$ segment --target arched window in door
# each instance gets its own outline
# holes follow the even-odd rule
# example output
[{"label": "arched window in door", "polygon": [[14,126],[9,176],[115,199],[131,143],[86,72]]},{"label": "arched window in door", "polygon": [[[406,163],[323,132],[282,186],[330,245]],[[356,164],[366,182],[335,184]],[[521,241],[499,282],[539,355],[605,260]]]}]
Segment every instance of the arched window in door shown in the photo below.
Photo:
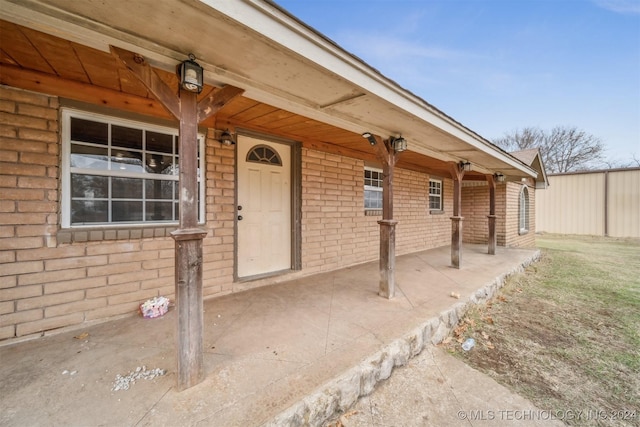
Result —
[{"label": "arched window in door", "polygon": [[247,162],[264,163],[277,166],[282,166],[282,161],[279,154],[275,150],[269,146],[265,145],[255,145],[248,153],[246,159]]},{"label": "arched window in door", "polygon": [[519,234],[526,234],[529,230],[529,210],[530,206],[529,197],[529,192],[527,186],[523,186],[520,192],[519,201]]}]

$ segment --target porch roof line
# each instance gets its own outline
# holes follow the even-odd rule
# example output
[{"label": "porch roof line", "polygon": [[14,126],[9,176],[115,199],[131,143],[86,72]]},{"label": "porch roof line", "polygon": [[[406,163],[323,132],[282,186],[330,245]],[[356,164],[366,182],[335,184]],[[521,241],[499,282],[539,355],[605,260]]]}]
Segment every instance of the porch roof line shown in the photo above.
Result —
[{"label": "porch roof line", "polygon": [[[267,34],[279,43],[298,52],[319,65],[330,69],[355,82],[362,84],[363,88],[385,101],[402,108],[407,112],[432,124],[478,149],[489,153],[532,177],[537,177],[537,171],[510,153],[506,152],[427,101],[386,76],[357,56],[347,51],[331,39],[278,5],[272,0],[246,0],[290,29],[312,46],[318,47],[318,51],[312,48],[299,46],[299,42],[291,40],[277,31],[271,32],[269,26],[260,27],[263,34]],[[223,12],[239,20],[247,17],[234,8],[230,7]],[[222,0],[200,0],[217,8],[230,4]],[[381,136],[394,133],[388,129],[379,131]],[[366,131],[375,128],[375,123],[371,125]]]},{"label": "porch roof line", "polygon": [[[0,15],[4,19],[104,51],[111,45],[141,53],[155,67],[173,72],[177,63],[185,59],[186,53],[193,52],[205,70],[205,82],[217,86],[228,84],[245,89],[245,96],[359,134],[367,130],[384,137],[400,133],[410,141],[410,151],[446,162],[471,161],[476,172],[484,174],[499,172],[516,177],[538,177],[537,171],[501,149],[390,79],[269,0],[186,0],[174,3],[160,3],[149,0],[139,0],[129,6],[134,10],[119,10],[107,2],[69,2],[62,0],[0,0]],[[139,16],[154,16],[143,21]]]}]

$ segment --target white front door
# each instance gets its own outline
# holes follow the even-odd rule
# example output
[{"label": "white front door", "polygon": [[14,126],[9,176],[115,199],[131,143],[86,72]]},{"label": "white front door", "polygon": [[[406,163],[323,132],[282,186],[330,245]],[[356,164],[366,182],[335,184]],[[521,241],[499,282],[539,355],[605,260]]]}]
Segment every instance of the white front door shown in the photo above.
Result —
[{"label": "white front door", "polygon": [[239,135],[237,142],[238,170],[237,222],[238,238],[237,259],[238,257],[237,273],[240,278],[264,274],[282,270],[291,269],[291,242],[292,238],[291,221],[291,146]]}]

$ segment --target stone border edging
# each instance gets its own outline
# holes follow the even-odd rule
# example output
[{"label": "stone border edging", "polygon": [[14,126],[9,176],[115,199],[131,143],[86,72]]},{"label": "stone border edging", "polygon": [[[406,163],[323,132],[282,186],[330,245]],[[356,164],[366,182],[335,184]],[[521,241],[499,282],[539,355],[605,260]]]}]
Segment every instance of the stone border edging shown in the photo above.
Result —
[{"label": "stone border edging", "polygon": [[269,422],[264,423],[262,427],[297,426],[320,426],[333,417],[348,410],[358,399],[371,393],[379,382],[388,378],[395,367],[403,366],[412,358],[418,355],[429,344],[436,345],[443,341],[473,304],[479,304],[492,298],[510,276],[519,272],[540,259],[541,253],[538,249],[533,255],[511,270],[498,276],[490,283],[472,294],[466,302],[459,302],[414,329],[402,338],[395,340],[344,373],[320,387],[314,392],[279,414]]}]

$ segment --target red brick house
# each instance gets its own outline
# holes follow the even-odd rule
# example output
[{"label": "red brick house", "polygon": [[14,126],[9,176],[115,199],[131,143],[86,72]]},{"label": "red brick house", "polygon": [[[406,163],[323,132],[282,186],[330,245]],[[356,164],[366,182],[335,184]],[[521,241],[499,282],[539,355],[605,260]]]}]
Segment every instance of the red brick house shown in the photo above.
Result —
[{"label": "red brick house", "polygon": [[[204,87],[196,102],[214,104],[218,110],[198,123],[194,210],[197,226],[207,234],[202,238],[202,294],[208,298],[387,257],[383,262],[393,268],[393,256],[448,245],[460,250],[456,229],[464,242],[492,244],[487,214],[495,217],[494,241],[503,246],[534,245],[535,190],[544,182],[543,171],[503,151],[415,95],[402,88],[269,1],[248,0],[164,2],[137,0],[120,9],[110,2],[38,0],[0,2],[0,340],[13,341],[134,313],[142,301],[160,295],[175,297],[175,231],[179,224],[181,203],[179,123],[157,96],[116,52],[127,52],[155,76],[149,81],[178,91],[176,68],[192,52],[204,70]],[[393,142],[401,136],[407,141],[407,151],[394,150]],[[234,96],[224,97],[225,86],[239,89]]]}]

